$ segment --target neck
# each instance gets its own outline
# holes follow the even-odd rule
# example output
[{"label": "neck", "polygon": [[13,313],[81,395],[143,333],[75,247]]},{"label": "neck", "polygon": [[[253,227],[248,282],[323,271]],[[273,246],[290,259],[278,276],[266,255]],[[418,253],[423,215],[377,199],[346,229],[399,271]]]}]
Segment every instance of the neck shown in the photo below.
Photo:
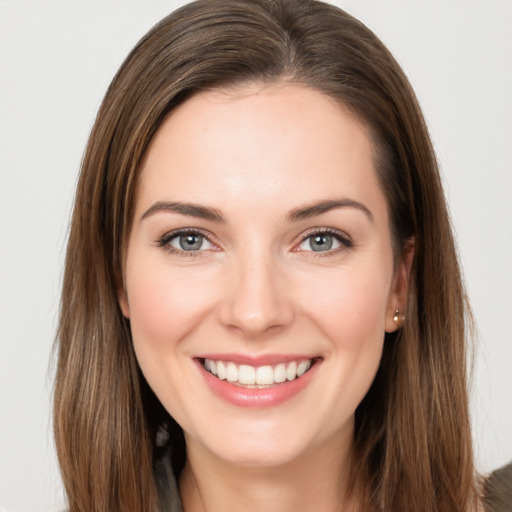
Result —
[{"label": "neck", "polygon": [[264,510],[268,512],[304,512],[320,510],[324,512],[347,512],[356,510],[354,503],[350,503],[347,494],[347,482],[350,470],[349,453],[352,439],[350,435],[350,440],[344,438],[332,439],[288,462],[278,465],[259,467],[250,467],[229,463],[219,458],[192,440],[187,439],[187,461],[180,477],[180,492],[185,512],[218,512],[228,510],[244,510],[244,512],[254,512]]}]

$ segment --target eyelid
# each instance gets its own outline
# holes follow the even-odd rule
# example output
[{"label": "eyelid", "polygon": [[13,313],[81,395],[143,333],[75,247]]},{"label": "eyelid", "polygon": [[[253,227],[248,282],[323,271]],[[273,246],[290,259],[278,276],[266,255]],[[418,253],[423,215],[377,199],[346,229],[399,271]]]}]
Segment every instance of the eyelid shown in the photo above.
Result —
[{"label": "eyelid", "polygon": [[[199,257],[208,251],[218,251],[221,249],[220,244],[215,241],[211,233],[200,228],[194,228],[189,227],[185,228],[180,228],[167,232],[158,239],[156,245],[178,256],[191,257]],[[307,253],[311,257],[319,257],[332,255],[344,250],[354,247],[354,243],[352,239],[346,232],[330,227],[312,228],[301,234],[299,239],[292,248],[292,252],[298,252]],[[171,246],[169,243],[174,238],[189,234],[202,235],[214,248],[192,251],[181,250]],[[327,234],[334,237],[342,246],[324,251],[316,251],[299,249],[300,245],[309,238],[319,234]]]},{"label": "eyelid", "polygon": [[[351,237],[346,232],[330,227],[324,228],[313,228],[300,235],[299,241],[294,245],[293,252],[309,253],[308,256],[319,257],[332,255],[344,250],[349,249],[354,247],[354,243]],[[309,238],[319,234],[327,234],[334,237],[341,245],[340,247],[324,251],[316,251],[299,249],[299,246]]]},{"label": "eyelid", "polygon": [[[200,228],[180,228],[164,233],[157,241],[157,246],[175,255],[187,257],[198,257],[203,256],[206,251],[216,251],[220,250],[219,244],[214,241],[212,234]],[[188,234],[199,235],[205,238],[213,247],[213,248],[191,251],[180,250],[170,245],[169,242],[174,238]]]}]

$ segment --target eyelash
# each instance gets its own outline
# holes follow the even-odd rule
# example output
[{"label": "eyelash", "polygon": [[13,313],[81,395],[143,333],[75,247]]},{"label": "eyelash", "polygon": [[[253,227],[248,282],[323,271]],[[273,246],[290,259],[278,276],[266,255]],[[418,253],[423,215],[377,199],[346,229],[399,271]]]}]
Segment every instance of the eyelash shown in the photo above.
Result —
[{"label": "eyelash", "polygon": [[164,234],[158,241],[158,246],[175,255],[182,257],[199,257],[203,255],[204,250],[188,251],[177,249],[171,246],[170,242],[174,239],[181,236],[192,235],[198,235],[203,237],[207,241],[214,246],[218,246],[210,240],[210,236],[206,233],[198,229],[181,229]]},{"label": "eyelash", "polygon": [[340,252],[354,247],[354,242],[346,233],[332,228],[321,228],[319,229],[315,229],[306,233],[295,247],[299,246],[307,240],[318,235],[327,235],[331,236],[340,243],[340,247],[323,251],[308,251],[298,249],[294,249],[295,252],[307,252],[309,257],[327,257],[332,256]]},{"label": "eyelash", "polygon": [[[344,250],[354,248],[354,243],[350,237],[345,233],[333,228],[320,228],[306,233],[295,246],[294,252],[310,253],[308,257],[324,257],[331,256]],[[197,235],[201,236],[213,246],[218,247],[215,243],[211,241],[210,236],[201,230],[197,229],[181,229],[164,234],[158,241],[157,245],[162,248],[171,253],[181,257],[202,257],[204,250],[189,251],[177,249],[171,246],[170,242],[177,237],[189,235]],[[308,239],[318,235],[327,235],[331,236],[341,244],[340,247],[323,251],[313,251],[296,249]]]}]

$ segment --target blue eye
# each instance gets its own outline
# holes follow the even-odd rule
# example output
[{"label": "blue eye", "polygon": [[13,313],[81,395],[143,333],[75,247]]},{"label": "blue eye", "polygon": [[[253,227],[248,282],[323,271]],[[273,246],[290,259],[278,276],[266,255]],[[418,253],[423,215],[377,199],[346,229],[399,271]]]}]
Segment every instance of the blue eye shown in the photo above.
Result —
[{"label": "blue eye", "polygon": [[326,251],[332,249],[336,242],[337,242],[339,246],[339,242],[335,240],[333,236],[328,234],[318,234],[310,237],[308,239],[311,250],[319,252],[320,251]]},{"label": "blue eye", "polygon": [[298,251],[325,252],[334,252],[338,249],[344,247],[352,247],[353,243],[345,236],[338,232],[334,233],[323,230],[325,231],[316,232],[306,236],[298,246]]},{"label": "blue eye", "polygon": [[205,236],[200,233],[193,231],[182,232],[172,233],[163,237],[160,242],[160,245],[166,247],[175,252],[195,252],[212,249],[213,245]]}]

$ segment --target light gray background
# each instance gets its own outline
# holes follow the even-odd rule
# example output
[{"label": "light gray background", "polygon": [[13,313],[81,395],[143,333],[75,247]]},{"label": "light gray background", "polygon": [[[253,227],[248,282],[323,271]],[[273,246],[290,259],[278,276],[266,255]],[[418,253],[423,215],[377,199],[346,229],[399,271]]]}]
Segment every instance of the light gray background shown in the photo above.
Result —
[{"label": "light gray background", "polygon": [[[78,1],[0,0],[0,477],[0,508],[13,512],[60,510],[64,503],[56,466],[50,424],[52,372],[48,362],[54,333],[68,221],[82,152],[96,111],[109,82],[127,52],[154,23],[183,2],[156,0]],[[512,459],[512,182],[512,2],[508,0],[387,0],[349,0],[335,2],[362,20],[379,35],[402,64],[421,100],[441,164],[468,287],[480,333],[473,385],[473,419],[478,468],[485,472]]]}]

